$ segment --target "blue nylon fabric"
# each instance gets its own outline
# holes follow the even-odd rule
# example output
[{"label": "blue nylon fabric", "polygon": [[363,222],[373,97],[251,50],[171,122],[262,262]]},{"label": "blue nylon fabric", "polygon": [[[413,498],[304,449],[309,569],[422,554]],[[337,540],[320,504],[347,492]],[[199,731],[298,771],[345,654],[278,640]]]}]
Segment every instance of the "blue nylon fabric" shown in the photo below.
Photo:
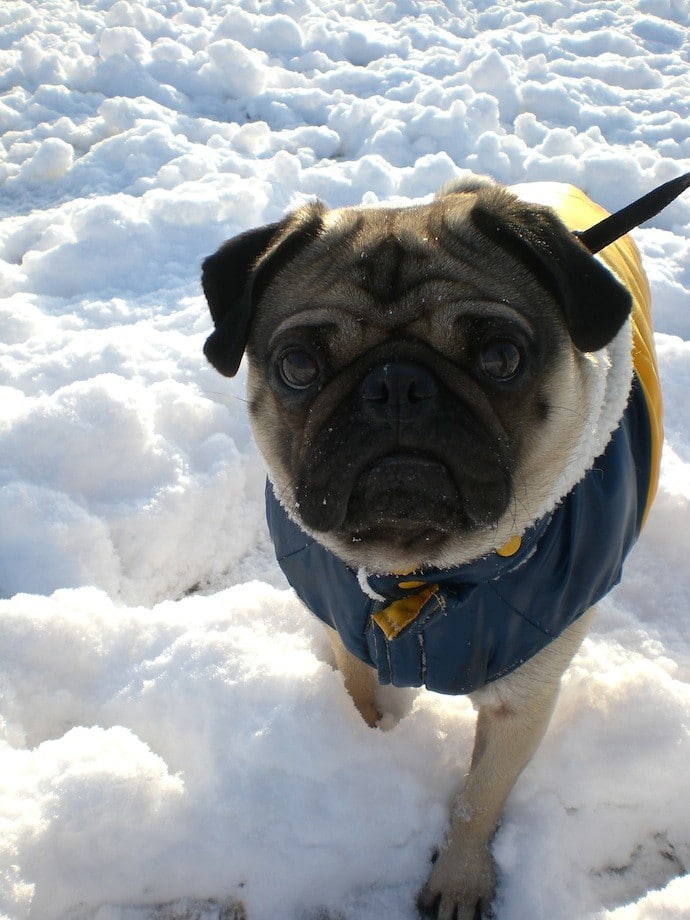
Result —
[{"label": "blue nylon fabric", "polygon": [[387,640],[370,615],[392,601],[414,591],[399,589],[400,576],[370,576],[369,585],[387,601],[375,602],[362,591],[355,572],[309,536],[289,517],[266,484],[267,520],[280,566],[303,603],[324,622],[337,630],[349,651],[377,669],[379,681],[405,687],[423,686],[444,694],[466,694],[507,674],[541,650],[618,583],[624,560],[639,535],[649,488],[651,445],[649,417],[641,386],[635,376],[628,406],[604,453],[556,509],[523,534],[521,548],[508,559],[493,553],[475,562],[452,569],[414,572],[403,579],[439,585],[439,591],[424,604],[418,617],[394,639]]}]

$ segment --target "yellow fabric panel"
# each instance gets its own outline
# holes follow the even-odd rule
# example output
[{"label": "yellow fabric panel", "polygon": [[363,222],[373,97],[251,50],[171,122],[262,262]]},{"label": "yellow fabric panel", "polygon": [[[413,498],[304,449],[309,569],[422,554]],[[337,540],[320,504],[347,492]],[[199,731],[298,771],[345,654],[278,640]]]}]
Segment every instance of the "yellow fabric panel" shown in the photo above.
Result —
[{"label": "yellow fabric panel", "polygon": [[388,640],[395,639],[404,629],[408,625],[415,620],[425,603],[438,592],[438,585],[428,585],[425,589],[397,600],[383,609],[373,614],[372,618],[381,629]]},{"label": "yellow fabric panel", "polygon": [[502,546],[497,549],[496,552],[499,556],[506,558],[511,556],[518,552],[522,543],[522,538],[518,535],[514,535]]},{"label": "yellow fabric panel", "polygon": [[[657,490],[663,440],[663,410],[651,320],[651,296],[648,282],[642,266],[638,249],[630,236],[626,235],[600,251],[599,256],[629,290],[633,299],[632,323],[633,339],[633,362],[646,398],[652,431],[652,452],[650,484],[646,505],[645,520]],[[573,185],[560,186],[551,206],[570,230],[585,230],[607,217],[608,213]]]}]

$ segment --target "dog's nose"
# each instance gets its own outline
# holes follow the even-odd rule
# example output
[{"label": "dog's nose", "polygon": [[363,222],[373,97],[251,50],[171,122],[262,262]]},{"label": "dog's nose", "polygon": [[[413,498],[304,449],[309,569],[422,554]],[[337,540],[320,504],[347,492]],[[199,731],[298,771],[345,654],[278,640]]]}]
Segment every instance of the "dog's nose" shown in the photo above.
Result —
[{"label": "dog's nose", "polygon": [[377,366],[366,376],[361,385],[360,392],[366,412],[380,421],[398,422],[413,421],[437,394],[437,387],[433,375],[420,365],[393,362]]}]

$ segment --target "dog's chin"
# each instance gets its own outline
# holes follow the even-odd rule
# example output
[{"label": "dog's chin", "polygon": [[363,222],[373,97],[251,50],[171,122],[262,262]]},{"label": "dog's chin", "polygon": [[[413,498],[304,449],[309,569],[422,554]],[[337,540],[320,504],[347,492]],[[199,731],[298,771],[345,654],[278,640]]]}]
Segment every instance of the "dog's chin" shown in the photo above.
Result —
[{"label": "dog's chin", "polygon": [[461,535],[475,532],[480,525],[473,517],[472,502],[462,495],[448,468],[438,460],[406,453],[388,455],[377,461],[358,476],[347,503],[345,517],[336,533],[330,534],[342,546],[348,547],[348,557],[356,556],[362,564],[373,570],[395,571],[429,565],[443,556],[445,547]]},{"label": "dog's chin", "polygon": [[276,494],[292,494],[291,514],[304,530],[350,566],[379,574],[406,572],[432,567],[446,568],[472,559],[490,550],[498,524],[512,500],[511,478],[494,463],[460,465],[425,453],[404,450],[377,456],[359,469],[342,459],[338,470],[330,469],[319,484],[313,475],[297,477],[295,484],[274,476]]},{"label": "dog's chin", "polygon": [[433,565],[435,560],[442,556],[444,548],[448,542],[450,535],[427,522],[418,526],[408,526],[384,525],[352,533],[347,538],[350,542],[348,557],[357,557],[359,563],[369,570],[381,574],[412,571]]}]

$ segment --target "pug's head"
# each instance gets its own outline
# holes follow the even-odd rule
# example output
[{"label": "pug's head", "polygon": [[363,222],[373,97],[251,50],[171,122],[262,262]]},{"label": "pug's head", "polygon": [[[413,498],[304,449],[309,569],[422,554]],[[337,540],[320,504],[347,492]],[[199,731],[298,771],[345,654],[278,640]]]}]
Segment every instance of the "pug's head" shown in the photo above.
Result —
[{"label": "pug's head", "polygon": [[278,498],[301,527],[350,565],[381,573],[457,565],[497,548],[531,524],[563,475],[581,438],[590,376],[589,354],[606,346],[626,321],[631,296],[548,209],[524,203],[501,187],[480,183],[443,190],[431,203],[406,207],[327,209],[319,203],[307,205],[278,222],[228,240],[203,266],[203,285],[216,329],[204,346],[208,359],[223,375],[234,376],[246,351],[250,422]]}]

